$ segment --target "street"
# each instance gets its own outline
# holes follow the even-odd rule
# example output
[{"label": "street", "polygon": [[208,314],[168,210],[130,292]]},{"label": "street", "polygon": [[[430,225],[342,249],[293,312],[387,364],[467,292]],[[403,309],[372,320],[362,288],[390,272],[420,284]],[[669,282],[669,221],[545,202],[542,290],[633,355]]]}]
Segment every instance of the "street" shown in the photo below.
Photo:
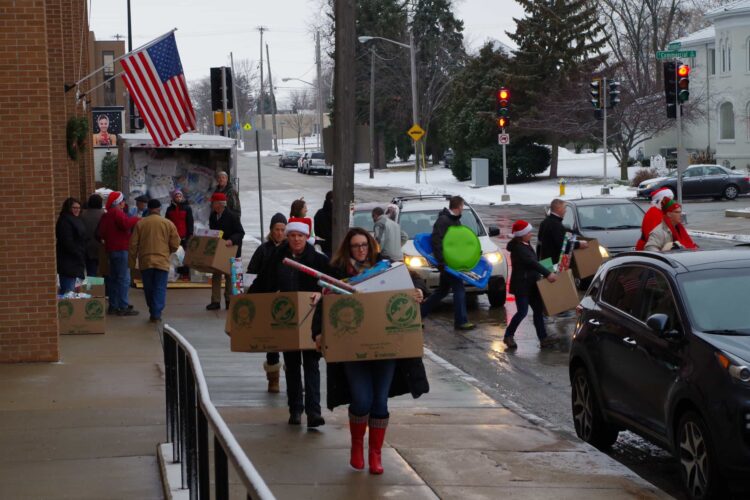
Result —
[{"label": "street", "polygon": [[[514,302],[509,301],[503,309],[490,309],[487,299],[482,295],[475,303],[470,302],[469,319],[479,326],[476,330],[466,333],[453,330],[452,304],[450,298],[445,300],[443,306],[426,320],[425,341],[428,348],[477,380],[486,394],[502,404],[517,405],[522,410],[540,418],[572,439],[576,439],[571,413],[568,359],[569,341],[575,324],[575,319],[558,319],[547,331],[567,339],[551,349],[540,350],[530,319],[524,320],[516,336],[519,346],[516,352],[505,352],[501,331],[515,311]],[[311,217],[321,205],[326,192],[331,186],[331,177],[301,175],[292,168],[278,168],[277,157],[262,157],[263,210],[265,221],[277,210],[287,215],[292,199],[305,196]],[[678,466],[671,454],[629,432],[623,432],[610,453],[612,457],[627,466],[637,474],[676,498],[685,498],[679,478]],[[486,225],[497,225],[502,235],[494,240],[504,252],[513,220],[523,219],[538,227],[545,214],[545,206],[473,206]],[[246,187],[255,185],[257,166],[254,156],[242,155],[239,163],[243,206],[243,223],[249,236],[261,235],[256,216],[257,192]],[[738,203],[690,201],[686,210],[692,217],[691,221],[702,226],[723,227],[724,209]],[[392,190],[356,187],[354,196],[358,202],[389,201],[393,197],[404,193]],[[697,237],[695,242],[703,249],[716,249],[734,246],[735,242]],[[730,225],[744,224],[745,219],[727,219]],[[248,260],[252,252],[248,250],[244,255]],[[646,210],[647,202],[638,201]]]}]

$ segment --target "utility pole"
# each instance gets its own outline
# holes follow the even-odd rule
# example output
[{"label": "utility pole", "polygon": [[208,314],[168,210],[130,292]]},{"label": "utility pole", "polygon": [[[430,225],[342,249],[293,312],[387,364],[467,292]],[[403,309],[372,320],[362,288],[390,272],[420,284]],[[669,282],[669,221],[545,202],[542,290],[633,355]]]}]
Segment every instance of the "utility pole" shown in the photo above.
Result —
[{"label": "utility pole", "polygon": [[317,81],[317,101],[318,123],[318,149],[322,152],[324,152],[324,145],[322,136],[324,125],[324,113],[322,81],[322,66],[321,55],[320,32],[316,31],[316,59]]},{"label": "utility pole", "polygon": [[334,7],[335,21],[335,45],[337,49],[335,56],[335,153],[333,181],[333,243],[334,249],[339,246],[344,237],[349,225],[350,205],[354,199],[354,168],[355,93],[356,79],[355,75],[356,19],[356,0],[337,0]]},{"label": "utility pole", "polygon": [[369,123],[370,151],[370,159],[369,178],[374,179],[374,171],[376,158],[375,129],[375,60],[373,48],[370,46],[371,58],[370,81]]},{"label": "utility pole", "polygon": [[273,138],[274,142],[274,151],[278,152],[277,124],[276,121],[276,104],[274,92],[270,61],[270,54],[268,44],[266,44],[266,50],[268,69],[268,76],[270,93],[271,97],[272,115]]},{"label": "utility pole", "polygon": [[240,109],[239,101],[239,97],[237,92],[236,81],[237,80],[233,60],[233,54],[234,53],[230,52],[230,59],[231,69],[233,88],[234,104],[235,118],[235,129],[239,132],[236,134],[237,144],[239,148],[240,141],[244,135],[241,128],[240,119],[242,115]]},{"label": "utility pole", "polygon": [[607,110],[608,106],[607,97],[607,78],[603,77],[601,80],[601,97],[603,116],[603,173],[606,184],[607,174]]},{"label": "utility pole", "polygon": [[[135,130],[134,102],[129,92],[128,95],[128,102],[129,132],[134,134]],[[130,0],[127,0],[127,24],[128,36],[127,34],[128,42],[128,52],[132,52],[132,34],[131,11],[131,5]]]},{"label": "utility pole", "polygon": [[[411,77],[412,105],[413,125],[419,125],[418,110],[417,77],[416,72],[416,48],[414,40],[413,28],[410,31],[409,47],[410,45]],[[415,163],[416,183],[420,184],[420,166],[419,141],[414,141],[415,157]]]},{"label": "utility pole", "polygon": [[226,72],[227,68],[222,66],[221,80],[222,92],[222,109],[223,115],[222,136],[229,137],[228,130],[227,102],[226,76]]},{"label": "utility pole", "polygon": [[[263,33],[268,29],[264,26],[260,26],[256,29],[260,32],[260,102],[259,113],[261,117],[261,128],[265,129],[264,102],[264,88],[263,65]],[[256,147],[260,147],[259,143]]]}]

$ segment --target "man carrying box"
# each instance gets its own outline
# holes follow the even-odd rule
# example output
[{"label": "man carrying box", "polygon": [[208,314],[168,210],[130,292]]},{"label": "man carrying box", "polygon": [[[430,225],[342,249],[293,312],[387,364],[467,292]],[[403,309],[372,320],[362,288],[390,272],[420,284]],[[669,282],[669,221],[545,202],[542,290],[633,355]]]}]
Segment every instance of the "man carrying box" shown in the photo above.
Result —
[{"label": "man carrying box", "polygon": [[[241,257],[241,250],[242,242],[245,233],[238,215],[227,209],[227,198],[224,193],[216,192],[211,196],[212,210],[209,220],[209,228],[213,230],[219,230],[223,233],[222,237],[227,247],[238,246],[236,258]],[[222,277],[221,272],[212,274],[212,292],[210,304],[206,306],[206,310],[215,310],[220,309],[221,283]],[[228,275],[224,275],[225,281],[225,289],[224,293],[226,309],[229,309],[229,304],[231,296],[231,277]]]}]

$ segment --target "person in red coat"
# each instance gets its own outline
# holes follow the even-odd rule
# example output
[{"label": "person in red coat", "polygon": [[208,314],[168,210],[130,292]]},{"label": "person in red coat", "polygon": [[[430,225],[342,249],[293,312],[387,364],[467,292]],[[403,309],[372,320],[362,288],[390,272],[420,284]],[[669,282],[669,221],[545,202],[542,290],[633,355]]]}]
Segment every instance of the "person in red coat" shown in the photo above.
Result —
[{"label": "person in red coat", "polygon": [[[180,240],[180,244],[186,252],[187,250],[187,245],[194,232],[194,222],[192,210],[184,195],[180,189],[176,189],[172,194],[172,202],[166,211],[165,218],[171,221],[176,226]],[[184,277],[189,275],[189,268],[183,266],[178,268],[178,272]]]},{"label": "person in red coat", "polygon": [[674,193],[668,188],[662,188],[653,192],[651,196],[651,206],[643,218],[641,230],[641,235],[635,246],[636,250],[640,251],[644,249],[651,232],[662,223],[664,215],[662,208],[667,201],[674,199]]}]

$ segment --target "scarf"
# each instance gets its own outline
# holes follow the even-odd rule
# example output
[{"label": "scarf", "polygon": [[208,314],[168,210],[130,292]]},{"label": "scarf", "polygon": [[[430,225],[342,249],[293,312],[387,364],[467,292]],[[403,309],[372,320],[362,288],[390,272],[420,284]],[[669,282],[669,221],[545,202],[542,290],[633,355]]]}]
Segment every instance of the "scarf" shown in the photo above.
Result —
[{"label": "scarf", "polygon": [[666,214],[664,217],[664,222],[671,232],[674,242],[687,249],[696,250],[698,247],[693,241],[685,228],[681,223],[673,224]]}]

